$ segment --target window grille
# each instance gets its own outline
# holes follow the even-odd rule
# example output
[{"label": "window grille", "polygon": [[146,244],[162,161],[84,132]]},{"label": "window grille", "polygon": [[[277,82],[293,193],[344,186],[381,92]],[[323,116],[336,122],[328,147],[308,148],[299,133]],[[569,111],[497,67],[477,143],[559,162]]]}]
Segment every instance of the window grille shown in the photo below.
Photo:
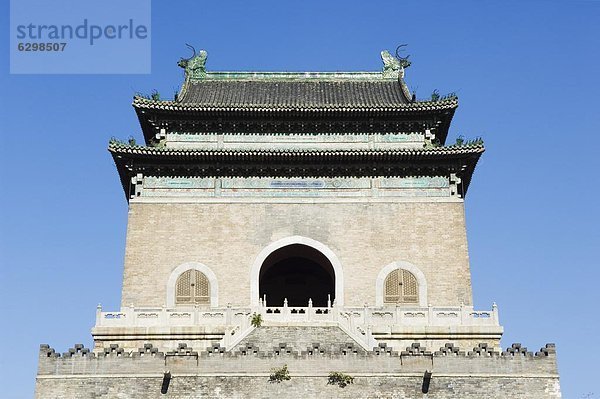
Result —
[{"label": "window grille", "polygon": [[415,276],[406,270],[402,269],[396,269],[388,274],[384,283],[384,303],[418,303],[418,284]]},{"label": "window grille", "polygon": [[208,279],[204,274],[196,270],[192,269],[184,272],[178,277],[176,284],[176,304],[210,304],[210,287]]}]

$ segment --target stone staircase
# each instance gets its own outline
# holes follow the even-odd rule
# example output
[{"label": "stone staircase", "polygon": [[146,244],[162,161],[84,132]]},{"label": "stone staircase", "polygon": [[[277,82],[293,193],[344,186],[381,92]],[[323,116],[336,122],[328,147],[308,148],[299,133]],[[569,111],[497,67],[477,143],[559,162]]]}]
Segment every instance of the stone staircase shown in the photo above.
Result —
[{"label": "stone staircase", "polygon": [[344,352],[365,353],[364,349],[338,326],[260,326],[262,327],[256,328],[237,344],[231,348],[231,351],[238,352],[268,352],[296,354],[308,353],[313,354],[340,353]]}]

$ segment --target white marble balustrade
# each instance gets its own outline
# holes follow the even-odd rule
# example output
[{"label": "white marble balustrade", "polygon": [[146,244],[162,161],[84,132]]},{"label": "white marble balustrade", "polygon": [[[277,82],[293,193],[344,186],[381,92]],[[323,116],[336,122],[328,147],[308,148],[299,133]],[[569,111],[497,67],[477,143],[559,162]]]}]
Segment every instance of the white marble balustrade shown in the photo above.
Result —
[{"label": "white marble balustrade", "polygon": [[188,307],[166,308],[139,308],[132,306],[123,308],[117,312],[104,312],[98,307],[96,318],[96,327],[132,327],[223,326],[239,326],[246,323],[253,313],[261,314],[264,323],[282,324],[289,323],[303,323],[315,325],[337,323],[341,318],[356,326],[477,326],[499,326],[498,310],[495,303],[490,311],[477,311],[471,306],[441,307],[408,307],[404,306],[364,307],[291,307],[286,305],[279,307],[268,307],[261,304],[255,308],[236,308],[232,307],[218,308]]}]

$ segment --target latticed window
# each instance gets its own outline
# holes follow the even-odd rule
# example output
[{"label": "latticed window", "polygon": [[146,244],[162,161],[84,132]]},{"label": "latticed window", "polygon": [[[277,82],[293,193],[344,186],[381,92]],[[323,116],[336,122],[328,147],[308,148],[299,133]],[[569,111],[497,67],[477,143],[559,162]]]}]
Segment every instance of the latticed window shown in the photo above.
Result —
[{"label": "latticed window", "polygon": [[406,270],[402,269],[396,269],[388,274],[384,283],[384,303],[418,303],[418,284],[415,276]]},{"label": "latticed window", "polygon": [[208,279],[204,274],[196,270],[192,269],[184,272],[178,277],[176,284],[176,304],[210,304],[210,287]]}]

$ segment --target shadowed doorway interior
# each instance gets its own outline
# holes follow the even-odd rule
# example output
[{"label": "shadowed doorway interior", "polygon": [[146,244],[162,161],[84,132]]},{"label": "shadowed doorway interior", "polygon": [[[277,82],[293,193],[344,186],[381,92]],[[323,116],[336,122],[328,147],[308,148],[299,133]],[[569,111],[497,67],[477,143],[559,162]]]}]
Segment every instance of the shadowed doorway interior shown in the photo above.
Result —
[{"label": "shadowed doorway interior", "polygon": [[335,275],[333,267],[328,259],[319,251],[309,246],[300,244],[293,244],[281,248],[270,254],[265,260],[260,271],[259,288],[260,298],[266,298],[267,306],[282,306],[286,297],[288,301],[288,306],[299,307],[306,307],[310,298],[314,307],[327,307],[328,296],[333,304],[335,292]]}]

